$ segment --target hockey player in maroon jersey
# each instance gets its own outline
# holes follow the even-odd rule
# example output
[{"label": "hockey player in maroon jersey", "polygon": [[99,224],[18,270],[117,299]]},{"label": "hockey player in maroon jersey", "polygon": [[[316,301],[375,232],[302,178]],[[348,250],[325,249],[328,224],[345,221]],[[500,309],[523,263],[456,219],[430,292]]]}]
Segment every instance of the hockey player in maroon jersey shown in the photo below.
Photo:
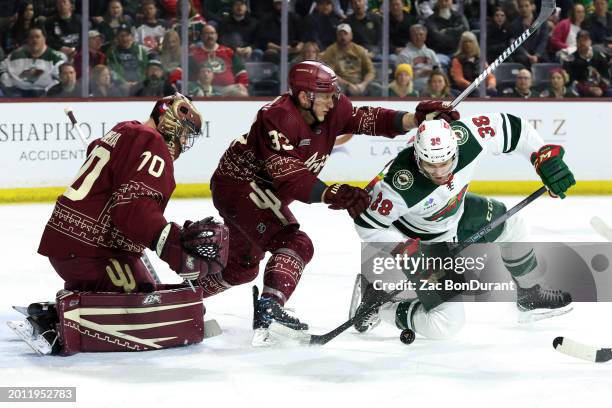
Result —
[{"label": "hockey player in maroon jersey", "polygon": [[233,142],[223,155],[211,181],[213,202],[230,230],[230,249],[227,267],[221,273],[209,274],[200,281],[205,297],[214,295],[234,286],[252,281],[259,274],[259,264],[267,251],[272,254],[264,269],[264,287],[260,299],[254,286],[254,344],[259,345],[268,342],[267,328],[273,319],[293,329],[305,330],[308,326],[286,312],[283,306],[295,289],[305,266],[312,258],[314,249],[311,241],[289,209],[289,204],[295,200],[307,203],[324,203],[334,210],[346,210],[353,218],[369,204],[368,194],[362,189],[345,184],[327,185],[317,177],[329,158],[337,136],[348,133],[393,137],[406,132],[424,119],[425,114],[436,111],[446,118],[458,118],[458,114],[441,102],[428,101],[420,104],[415,114],[375,107],[354,108],[347,97],[339,93],[336,76],[332,69],[321,62],[305,61],[292,66],[289,76],[290,91],[260,109],[250,131]]},{"label": "hockey player in maroon jersey", "polygon": [[81,351],[121,351],[157,349],[201,341],[203,334],[203,309],[201,289],[194,290],[183,285],[157,285],[140,259],[145,247],[151,248],[183,279],[194,280],[222,268],[227,258],[227,228],[209,218],[194,223],[188,222],[182,227],[165,219],[163,212],[175,187],[173,161],[192,145],[201,132],[202,117],[189,99],[178,93],[158,100],[147,122],[128,121],[119,123],[101,138],[94,141],[88,147],[88,155],[75,180],[59,198],[44,231],[38,252],[49,258],[51,265],[65,282],[64,290],[58,294],[57,303],[28,317],[25,322],[12,328],[37,351],[43,354],[71,354]]}]

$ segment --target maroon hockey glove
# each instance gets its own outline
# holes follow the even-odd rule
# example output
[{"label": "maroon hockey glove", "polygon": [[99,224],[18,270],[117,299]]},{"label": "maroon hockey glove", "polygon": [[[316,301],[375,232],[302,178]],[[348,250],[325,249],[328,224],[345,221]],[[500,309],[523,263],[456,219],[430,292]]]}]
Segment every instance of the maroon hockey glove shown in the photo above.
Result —
[{"label": "maroon hockey glove", "polygon": [[427,100],[419,103],[416,108],[415,115],[415,121],[417,126],[421,124],[424,120],[428,120],[427,115],[431,113],[438,113],[430,119],[443,119],[449,123],[460,119],[459,111],[453,110],[449,102],[431,100]]},{"label": "maroon hockey glove", "polygon": [[153,247],[161,259],[168,263],[171,269],[184,279],[191,280],[202,278],[210,273],[220,273],[227,263],[229,244],[229,234],[226,226],[214,221],[212,216],[196,222],[186,221],[183,228],[174,223],[168,223],[161,232]]},{"label": "maroon hockey glove", "polygon": [[348,210],[350,216],[354,218],[366,209],[369,204],[370,199],[368,193],[363,189],[345,184],[339,184],[335,183],[327,187],[323,194],[322,198],[324,203],[329,204],[329,208],[334,210],[343,209]]}]

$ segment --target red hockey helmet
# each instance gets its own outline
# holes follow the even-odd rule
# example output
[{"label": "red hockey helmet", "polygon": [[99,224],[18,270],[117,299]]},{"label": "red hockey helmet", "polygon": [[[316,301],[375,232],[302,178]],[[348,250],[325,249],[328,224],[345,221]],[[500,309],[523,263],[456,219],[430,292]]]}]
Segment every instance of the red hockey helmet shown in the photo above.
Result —
[{"label": "red hockey helmet", "polygon": [[296,64],[291,68],[289,75],[289,83],[291,94],[296,98],[301,90],[313,94],[317,92],[322,93],[334,93],[337,95],[339,92],[336,75],[332,68],[322,62],[311,60],[307,60]]}]

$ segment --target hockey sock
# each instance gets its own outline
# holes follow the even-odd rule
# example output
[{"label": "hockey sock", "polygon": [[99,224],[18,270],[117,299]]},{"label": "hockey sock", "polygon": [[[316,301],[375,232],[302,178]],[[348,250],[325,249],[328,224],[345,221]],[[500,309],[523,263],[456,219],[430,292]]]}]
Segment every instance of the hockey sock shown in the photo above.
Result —
[{"label": "hockey sock", "polygon": [[270,297],[275,299],[283,306],[295,289],[298,283],[305,265],[303,259],[293,250],[286,248],[282,248],[275,251],[266,264],[264,275],[264,288],[262,292],[262,297]]},{"label": "hockey sock", "polygon": [[526,247],[520,244],[503,246],[501,254],[504,265],[518,285],[522,288],[529,288],[540,282],[544,272],[538,267],[537,256],[533,247]]},{"label": "hockey sock", "polygon": [[222,292],[233,286],[225,281],[221,275],[222,274],[209,274],[204,277],[199,279],[199,284],[203,290],[203,298],[207,298]]}]

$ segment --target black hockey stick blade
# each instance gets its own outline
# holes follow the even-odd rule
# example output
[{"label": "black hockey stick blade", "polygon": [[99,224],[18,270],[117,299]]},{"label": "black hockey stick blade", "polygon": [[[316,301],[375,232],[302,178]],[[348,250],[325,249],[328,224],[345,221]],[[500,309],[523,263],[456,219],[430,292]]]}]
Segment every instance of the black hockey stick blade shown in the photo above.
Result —
[{"label": "black hockey stick blade", "polygon": [[553,347],[559,352],[567,355],[573,357],[596,363],[606,362],[612,359],[612,348],[599,348],[583,344],[575,341],[571,339],[560,336],[553,340]]}]

